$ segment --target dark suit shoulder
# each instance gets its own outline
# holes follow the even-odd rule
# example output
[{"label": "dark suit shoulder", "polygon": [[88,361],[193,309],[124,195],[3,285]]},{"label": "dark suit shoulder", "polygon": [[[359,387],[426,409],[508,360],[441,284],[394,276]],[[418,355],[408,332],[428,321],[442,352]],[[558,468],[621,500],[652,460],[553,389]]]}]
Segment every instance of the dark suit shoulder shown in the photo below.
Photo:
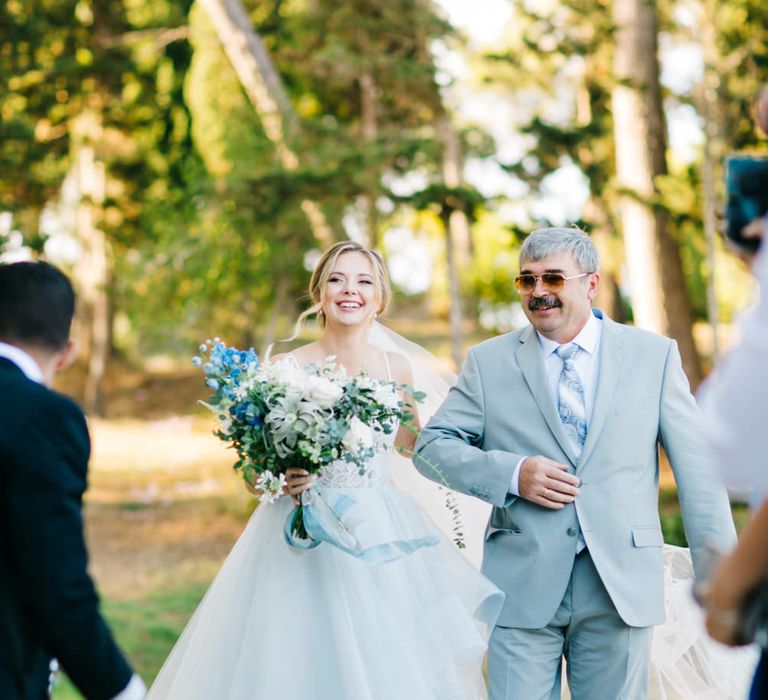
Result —
[{"label": "dark suit shoulder", "polygon": [[83,418],[82,410],[71,398],[29,379],[18,369],[4,363],[0,368],[0,394],[3,398],[1,410],[10,410],[16,414],[27,415],[41,410],[61,412],[64,416]]},{"label": "dark suit shoulder", "polygon": [[4,365],[0,370],[0,452],[4,466],[18,460],[28,461],[29,452],[44,450],[49,454],[60,454],[67,462],[76,467],[78,473],[84,471],[90,452],[90,441],[85,417],[76,403],[69,398],[29,379],[19,371],[8,370]]}]

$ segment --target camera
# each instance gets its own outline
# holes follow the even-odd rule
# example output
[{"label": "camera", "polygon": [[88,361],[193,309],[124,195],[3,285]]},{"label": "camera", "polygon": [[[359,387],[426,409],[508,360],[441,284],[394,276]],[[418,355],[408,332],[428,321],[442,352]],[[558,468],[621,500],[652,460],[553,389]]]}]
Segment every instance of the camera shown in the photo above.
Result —
[{"label": "camera", "polygon": [[726,158],[726,183],[727,195],[726,218],[726,237],[734,243],[747,250],[754,251],[760,246],[761,238],[744,237],[743,233],[744,227],[756,220],[763,218],[768,214],[768,157],[733,155]]}]

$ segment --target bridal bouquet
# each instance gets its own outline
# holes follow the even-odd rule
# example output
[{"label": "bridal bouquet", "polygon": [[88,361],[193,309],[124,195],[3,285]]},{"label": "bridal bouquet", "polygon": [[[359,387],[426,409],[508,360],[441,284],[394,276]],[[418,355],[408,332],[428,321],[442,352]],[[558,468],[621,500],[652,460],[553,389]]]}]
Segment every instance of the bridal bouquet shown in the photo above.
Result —
[{"label": "bridal bouquet", "polygon": [[[400,422],[408,424],[413,416],[401,398],[400,389],[408,390],[416,402],[423,400],[424,395],[390,381],[379,381],[363,373],[352,378],[329,357],[324,364],[299,368],[290,357],[277,362],[260,363],[255,350],[241,351],[217,339],[202,344],[192,363],[203,368],[206,385],[214,392],[206,405],[218,418],[218,428],[214,434],[237,450],[238,458],[234,468],[241,471],[246,481],[261,491],[261,501],[272,502],[284,491],[286,468],[297,467],[314,474],[333,461],[344,460],[363,470],[374,455],[386,448],[384,436],[392,433]],[[307,539],[300,505],[293,517],[292,532],[298,539]]]}]

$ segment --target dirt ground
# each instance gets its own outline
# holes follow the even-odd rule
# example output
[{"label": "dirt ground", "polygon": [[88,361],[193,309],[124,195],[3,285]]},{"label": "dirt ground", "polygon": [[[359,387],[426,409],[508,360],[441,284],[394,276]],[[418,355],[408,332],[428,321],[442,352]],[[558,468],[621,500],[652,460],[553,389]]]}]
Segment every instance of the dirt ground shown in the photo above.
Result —
[{"label": "dirt ground", "polygon": [[91,570],[103,594],[113,598],[136,598],[147,592],[173,584],[175,579],[186,583],[210,580],[237,537],[254,505],[254,500],[241,485],[240,478],[231,468],[232,456],[211,432],[213,422],[195,416],[158,420],[90,420],[93,445],[90,488],[86,496],[86,524],[91,556]]}]

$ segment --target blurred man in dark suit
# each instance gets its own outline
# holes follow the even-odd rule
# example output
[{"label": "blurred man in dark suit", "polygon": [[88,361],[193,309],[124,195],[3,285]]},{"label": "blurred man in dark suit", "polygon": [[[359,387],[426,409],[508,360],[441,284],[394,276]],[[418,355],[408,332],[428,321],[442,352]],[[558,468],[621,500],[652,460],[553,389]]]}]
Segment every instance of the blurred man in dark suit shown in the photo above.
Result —
[{"label": "blurred man in dark suit", "polygon": [[144,697],[146,687],[124,659],[100,613],[97,593],[87,571],[87,557],[82,518],[82,497],[86,487],[90,442],[84,415],[71,400],[49,389],[55,373],[71,361],[72,349],[69,333],[74,307],[74,295],[69,279],[53,266],[43,262],[0,265],[0,699],[5,700],[42,700],[48,697],[49,667],[55,657],[87,700],[132,700]]}]

